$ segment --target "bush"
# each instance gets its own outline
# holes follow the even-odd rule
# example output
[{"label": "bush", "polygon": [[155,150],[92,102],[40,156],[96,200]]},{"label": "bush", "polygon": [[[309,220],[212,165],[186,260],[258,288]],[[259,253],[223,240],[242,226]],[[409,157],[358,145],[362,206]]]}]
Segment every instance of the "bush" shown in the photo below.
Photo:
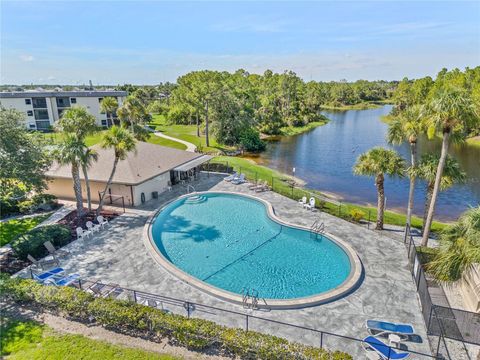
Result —
[{"label": "bush", "polygon": [[25,214],[29,214],[33,212],[36,208],[36,206],[32,200],[26,200],[18,203],[18,209],[20,213]]},{"label": "bush", "polygon": [[360,222],[365,216],[365,212],[362,211],[358,209],[354,208],[350,210],[350,216],[352,220],[356,222]]},{"label": "bush", "polygon": [[13,198],[7,197],[1,197],[0,200],[0,214],[2,218],[19,212],[18,203],[18,201],[11,199]]},{"label": "bush", "polygon": [[127,301],[108,298],[97,298],[92,295],[77,289],[69,287],[44,286],[32,280],[13,278],[0,274],[0,295],[4,299],[35,305],[40,305],[47,309],[84,321],[90,321],[93,316],[97,323],[109,328],[132,335],[142,336],[156,340],[158,336],[169,337],[179,344],[192,349],[200,350],[215,346],[229,354],[233,354],[241,358],[278,359],[294,358],[299,359],[330,359],[343,360],[352,359],[351,355],[339,351],[331,352],[318,348],[288,341],[282,338],[257,332],[225,327],[208,320],[187,318],[183,316],[164,312],[157,309]]},{"label": "bush", "polygon": [[254,152],[258,152],[264,150],[266,146],[265,144],[260,138],[258,131],[252,128],[248,128],[244,130],[243,130],[240,136],[240,145],[247,151]]},{"label": "bush", "polygon": [[70,242],[71,238],[71,233],[68,227],[56,224],[54,225],[49,225],[35,228],[24,235],[19,237],[11,243],[12,248],[17,257],[22,260],[27,260],[27,255],[30,254],[36,258],[40,258],[46,255],[48,250],[42,244],[47,241],[51,241],[56,247],[60,247]]}]

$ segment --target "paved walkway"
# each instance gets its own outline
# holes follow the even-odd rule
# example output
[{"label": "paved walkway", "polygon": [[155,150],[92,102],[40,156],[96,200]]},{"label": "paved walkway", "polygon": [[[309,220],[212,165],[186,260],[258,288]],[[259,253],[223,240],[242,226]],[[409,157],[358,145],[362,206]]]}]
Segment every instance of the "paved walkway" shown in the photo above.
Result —
[{"label": "paved walkway", "polygon": [[193,152],[197,151],[196,150],[196,146],[193,144],[189,142],[173,137],[166,135],[161,132],[154,132],[154,135],[170,140],[184,144],[187,148],[186,151]]},{"label": "paved walkway", "polygon": [[[296,310],[254,311],[254,315],[313,328],[356,338],[365,338],[368,334],[364,325],[367,319],[376,319],[413,324],[419,337],[418,342],[406,342],[409,349],[430,354],[429,344],[416,290],[409,271],[405,248],[403,242],[321,212],[312,212],[302,209],[297,202],[272,192],[265,192],[256,195],[270,202],[280,218],[299,225],[310,226],[318,217],[325,223],[327,231],[349,243],[359,255],[364,268],[364,278],[359,287],[348,295],[338,300],[318,306]],[[142,232],[148,216],[165,203],[186,192],[184,187],[176,187],[173,191],[164,193],[157,199],[148,202],[138,209],[134,209],[112,220],[110,228],[103,230],[92,239],[75,241],[64,248],[72,253],[60,264],[69,272],[79,272],[83,278],[92,278],[134,289],[246,313],[241,306],[231,304],[209,295],[181,281],[160,267],[151,257],[142,241]],[[315,333],[250,319],[249,328],[272,334],[319,347],[321,338]],[[222,181],[222,176],[201,174],[202,179],[194,184],[197,191],[212,190],[232,190],[252,194],[246,185],[235,185]],[[347,351],[357,358],[362,358],[364,353],[360,343],[324,334],[323,345],[328,348]],[[222,313],[193,311],[192,315],[213,320],[229,326],[243,327],[246,318]],[[185,309],[171,308],[171,311],[185,314]],[[415,355],[410,358],[423,359]]]}]

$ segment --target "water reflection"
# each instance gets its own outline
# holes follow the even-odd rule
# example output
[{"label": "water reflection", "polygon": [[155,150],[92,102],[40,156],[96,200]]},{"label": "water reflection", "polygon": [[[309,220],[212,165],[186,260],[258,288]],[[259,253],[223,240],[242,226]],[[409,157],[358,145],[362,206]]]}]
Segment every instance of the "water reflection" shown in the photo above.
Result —
[{"label": "water reflection", "polygon": [[[376,192],[372,178],[353,176],[352,169],[358,155],[374,146],[388,146],[385,140],[387,125],[379,120],[380,116],[390,113],[391,106],[385,106],[381,108],[368,110],[355,110],[343,112],[323,112],[331,120],[327,125],[317,128],[310,132],[298,136],[282,138],[278,141],[271,142],[266,151],[257,158],[258,162],[286,173],[291,173],[292,167],[296,167],[296,175],[306,182],[308,187],[337,194],[347,201],[374,204],[376,200]],[[454,219],[469,206],[478,206],[480,199],[480,147],[464,146],[451,146],[450,152],[460,163],[467,176],[467,184],[457,185],[446,191],[441,193],[436,210],[437,218],[448,220]],[[409,184],[407,179],[387,179],[385,184],[388,208],[394,208],[403,211],[406,205]],[[430,141],[423,137],[418,143],[419,156],[426,152],[439,152],[441,144],[439,140]],[[415,214],[422,214],[425,191],[425,183],[419,182],[415,196]],[[404,144],[394,148],[409,160],[409,144]]]}]

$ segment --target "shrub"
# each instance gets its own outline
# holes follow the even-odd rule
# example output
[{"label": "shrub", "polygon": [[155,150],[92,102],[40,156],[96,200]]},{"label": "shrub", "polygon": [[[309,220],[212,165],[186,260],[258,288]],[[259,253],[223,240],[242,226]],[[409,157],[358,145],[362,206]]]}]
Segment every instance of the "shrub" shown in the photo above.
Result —
[{"label": "shrub", "polygon": [[33,196],[31,200],[36,206],[49,205],[50,207],[54,207],[58,204],[57,197],[51,194],[47,194],[41,193],[43,194],[37,194]]},{"label": "shrub", "polygon": [[46,255],[47,251],[43,245],[44,242],[51,241],[56,247],[60,247],[70,242],[71,236],[70,229],[63,225],[54,224],[56,225],[49,225],[35,228],[24,235],[14,240],[11,244],[13,250],[19,259],[26,260],[28,253],[35,257],[42,257]]},{"label": "shrub", "polygon": [[276,359],[294,358],[299,359],[323,359],[348,360],[352,359],[351,355],[339,351],[331,352],[318,348],[288,341],[282,338],[257,332],[225,327],[208,320],[188,318],[124,300],[97,298],[92,295],[77,289],[68,287],[43,286],[32,280],[12,278],[0,273],[0,295],[4,299],[36,305],[85,321],[90,321],[93,316],[97,323],[124,333],[156,339],[158,335],[169,337],[177,343],[192,349],[200,350],[215,346],[229,353],[243,358]]},{"label": "shrub", "polygon": [[240,135],[240,144],[246,151],[257,152],[264,150],[266,146],[265,144],[260,138],[258,131],[252,128],[246,128],[248,129],[243,130],[241,134]]},{"label": "shrub", "polygon": [[350,216],[352,220],[356,222],[360,222],[365,216],[365,212],[362,211],[358,209],[354,208],[350,210]]},{"label": "shrub", "polygon": [[6,197],[0,197],[0,214],[2,218],[19,212],[18,203],[18,201],[14,200],[10,197],[8,196],[4,196]]},{"label": "shrub", "polygon": [[25,214],[29,214],[33,212],[35,210],[36,206],[32,200],[25,200],[18,203],[18,209],[20,213]]}]

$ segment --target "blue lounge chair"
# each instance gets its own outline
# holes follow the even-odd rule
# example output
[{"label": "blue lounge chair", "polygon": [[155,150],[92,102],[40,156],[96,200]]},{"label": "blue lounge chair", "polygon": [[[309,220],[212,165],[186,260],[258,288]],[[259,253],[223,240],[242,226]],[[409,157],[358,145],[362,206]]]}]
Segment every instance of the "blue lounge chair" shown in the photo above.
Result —
[{"label": "blue lounge chair", "polygon": [[395,334],[406,337],[416,334],[415,333],[413,326],[409,324],[397,324],[389,322],[373,320],[367,320],[366,325],[367,329],[374,335],[385,334]]},{"label": "blue lounge chair", "polygon": [[233,174],[225,178],[224,177],[224,181],[230,182],[231,181],[236,179],[237,177],[238,179],[238,174],[239,173],[235,172]]},{"label": "blue lounge chair", "polygon": [[245,182],[245,176],[244,174],[240,174],[240,176],[231,181],[231,183],[237,185],[241,184]]},{"label": "blue lounge chair", "polygon": [[61,278],[51,278],[45,281],[45,284],[48,285],[62,286],[66,286],[70,285],[79,279],[80,275],[78,274],[71,274]]},{"label": "blue lounge chair", "polygon": [[379,355],[381,359],[391,359],[393,360],[406,359],[410,354],[406,352],[398,352],[394,349],[390,347],[380,340],[372,336],[369,336],[363,340],[368,347],[364,350],[369,351],[375,351]]},{"label": "blue lounge chair", "polygon": [[32,275],[34,279],[40,282],[43,282],[53,277],[59,277],[64,271],[64,269],[60,267],[57,267],[41,273],[40,274],[36,274],[32,272]]}]

